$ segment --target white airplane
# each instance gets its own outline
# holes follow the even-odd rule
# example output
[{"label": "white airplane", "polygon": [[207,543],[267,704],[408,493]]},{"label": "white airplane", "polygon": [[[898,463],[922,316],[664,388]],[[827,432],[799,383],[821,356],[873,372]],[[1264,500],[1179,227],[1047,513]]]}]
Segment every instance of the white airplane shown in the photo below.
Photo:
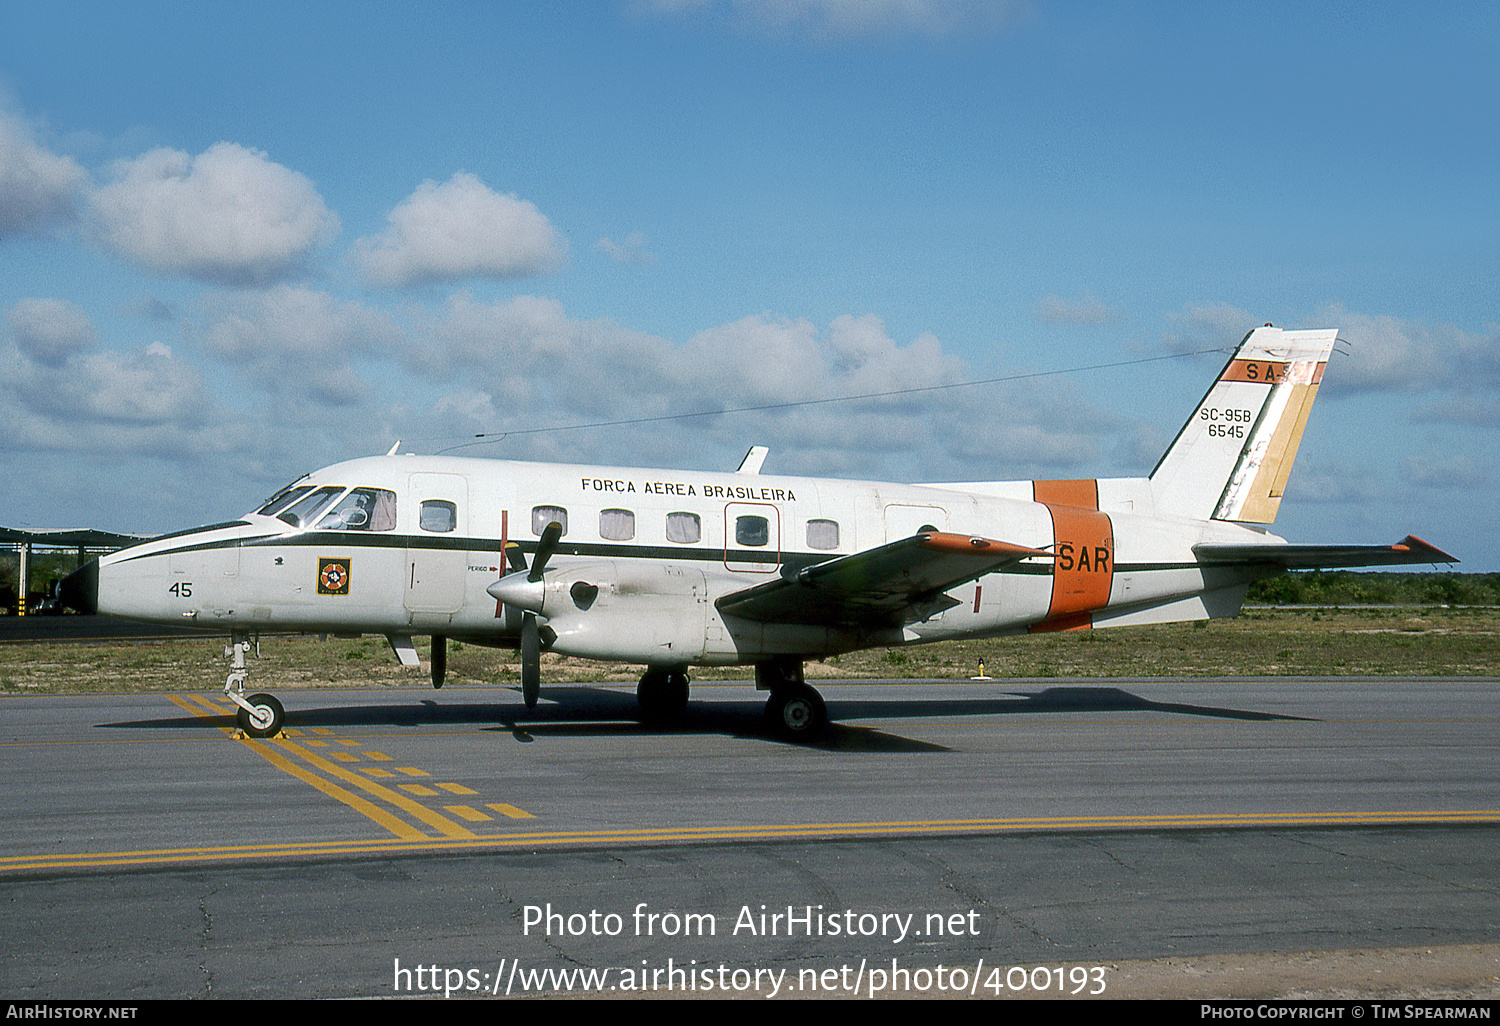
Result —
[{"label": "white airplane", "polygon": [[240,519],[155,538],[102,557],[66,578],[62,595],[75,608],[135,619],[218,628],[231,633],[233,665],[225,686],[246,735],[270,737],[283,727],[284,709],[271,694],[243,694],[250,637],[271,632],[383,633],[404,665],[419,665],[413,635],[430,635],[432,684],[444,682],[447,639],[519,649],[526,707],[538,701],[540,651],[645,665],[637,696],[647,718],[668,718],[684,710],[693,665],[753,665],[773,728],[794,739],[816,736],[828,722],[823,700],[804,680],[803,661],[868,647],[1235,616],[1251,582],[1291,569],[1456,561],[1414,536],[1390,546],[1293,545],[1269,532],[1337,331],[1265,328],[1247,334],[1149,477],[912,485],[759,475],[766,449],[753,447],[736,473],[543,464],[405,454],[349,460],[304,476]]}]

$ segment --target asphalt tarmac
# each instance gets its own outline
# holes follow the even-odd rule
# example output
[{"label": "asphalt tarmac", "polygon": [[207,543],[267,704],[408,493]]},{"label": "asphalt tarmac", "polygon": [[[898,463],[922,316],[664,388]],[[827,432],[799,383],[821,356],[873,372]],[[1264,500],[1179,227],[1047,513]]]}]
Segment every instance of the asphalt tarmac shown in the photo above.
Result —
[{"label": "asphalt tarmac", "polygon": [[[798,747],[771,737],[750,684],[696,684],[686,719],[672,730],[641,726],[628,688],[550,688],[531,715],[510,689],[283,691],[289,729],[273,742],[235,738],[229,705],[215,693],[0,697],[0,773],[9,786],[0,831],[0,902],[11,925],[0,942],[0,994],[13,998],[324,997],[605,992],[609,996],[837,995],[1121,996],[1135,965],[1217,957],[1282,959],[1310,952],[1466,951],[1484,967],[1500,939],[1500,691],[1493,680],[1280,680],[820,682],[836,725],[823,743]],[[1387,958],[1367,981],[1327,978],[1329,988],[1410,986]],[[1455,983],[1463,994],[1496,985],[1485,977]]]}]

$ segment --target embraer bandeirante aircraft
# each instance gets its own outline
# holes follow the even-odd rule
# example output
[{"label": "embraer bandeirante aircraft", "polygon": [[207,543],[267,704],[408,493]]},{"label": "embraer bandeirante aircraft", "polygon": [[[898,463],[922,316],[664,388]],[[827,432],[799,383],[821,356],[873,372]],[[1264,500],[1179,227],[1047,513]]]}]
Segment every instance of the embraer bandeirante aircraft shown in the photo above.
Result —
[{"label": "embraer bandeirante aircraft", "polygon": [[914,485],[759,475],[766,450],[753,447],[736,473],[713,473],[392,454],[340,463],[302,477],[238,520],[159,537],[102,557],[67,578],[62,593],[73,607],[130,618],[217,628],[231,633],[233,666],[225,687],[247,735],[272,737],[284,724],[283,706],[269,694],[243,694],[250,637],[267,632],[383,633],[404,665],[419,665],[412,636],[430,635],[432,684],[444,681],[447,639],[520,649],[524,704],[536,705],[541,651],[645,665],[637,693],[644,715],[664,719],[684,710],[693,665],[752,665],[773,727],[794,739],[814,736],[827,724],[824,702],[804,681],[803,662],[855,649],[1034,632],[1087,629],[1233,616],[1253,581],[1290,569],[1455,561],[1414,536],[1389,546],[1293,545],[1269,532],[1337,332],[1265,327],[1247,334],[1149,477]]}]

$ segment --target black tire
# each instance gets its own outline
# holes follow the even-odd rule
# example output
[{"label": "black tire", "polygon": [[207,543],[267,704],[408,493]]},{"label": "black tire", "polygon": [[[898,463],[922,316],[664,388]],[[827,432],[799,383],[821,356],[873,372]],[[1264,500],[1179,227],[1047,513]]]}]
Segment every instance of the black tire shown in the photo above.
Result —
[{"label": "black tire", "polygon": [[828,718],[825,704],[819,693],[812,687],[801,683],[785,685],[772,691],[766,706],[766,715],[773,732],[786,739],[796,741],[810,741],[822,736],[828,725]]},{"label": "black tire", "polygon": [[248,703],[257,709],[258,715],[253,718],[247,710],[240,708],[236,717],[239,728],[248,736],[256,738],[267,738],[275,736],[282,728],[285,716],[283,705],[273,696],[261,693],[249,696]]},{"label": "black tire", "polygon": [[447,638],[442,635],[433,635],[431,639],[430,660],[431,681],[434,689],[440,689],[443,685],[445,680],[447,661]]},{"label": "black tire", "polygon": [[643,674],[637,690],[637,696],[644,721],[657,723],[674,721],[681,718],[685,711],[690,691],[690,679],[686,673],[652,669]]}]

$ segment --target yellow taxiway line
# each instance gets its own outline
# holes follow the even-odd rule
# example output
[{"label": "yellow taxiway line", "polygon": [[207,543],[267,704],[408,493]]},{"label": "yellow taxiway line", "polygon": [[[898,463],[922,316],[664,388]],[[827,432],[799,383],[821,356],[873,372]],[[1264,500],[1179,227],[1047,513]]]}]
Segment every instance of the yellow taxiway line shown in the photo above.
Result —
[{"label": "yellow taxiway line", "polygon": [[[276,767],[362,814],[404,841],[426,840],[429,834],[350,789],[356,789],[397,809],[446,838],[458,839],[476,837],[472,831],[449,817],[428,808],[409,797],[346,768],[282,734],[276,738],[261,740],[239,736],[227,727],[219,729]],[[233,710],[222,707],[199,695],[170,695],[170,701],[198,717],[233,716]],[[285,756],[283,752],[294,754],[318,772],[311,772]]]},{"label": "yellow taxiway line", "polygon": [[1500,825],[1500,810],[1409,810],[1341,813],[1228,813],[1005,819],[918,820],[737,826],[694,826],[588,831],[544,831],[413,839],[379,839],[210,847],[191,847],[130,851],[0,857],[0,872],[114,866],[126,866],[318,856],[393,854],[421,851],[560,846],[636,845],[682,841],[827,840],[856,837],[917,835],[922,834],[1240,828],[1297,828],[1417,825]]}]

